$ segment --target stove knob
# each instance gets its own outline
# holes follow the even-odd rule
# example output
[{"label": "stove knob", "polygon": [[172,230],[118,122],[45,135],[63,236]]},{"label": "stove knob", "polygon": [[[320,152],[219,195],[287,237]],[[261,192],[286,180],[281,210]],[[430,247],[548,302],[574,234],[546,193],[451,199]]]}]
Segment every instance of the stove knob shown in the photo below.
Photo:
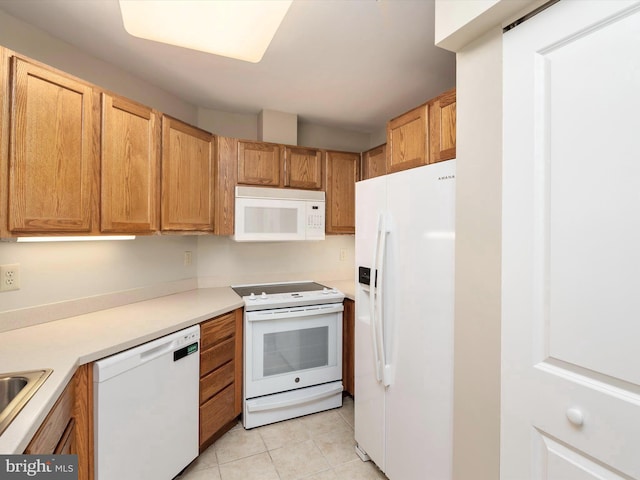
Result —
[{"label": "stove knob", "polygon": [[268,297],[266,293],[267,292],[262,292],[261,297],[261,299],[267,299]]},{"label": "stove knob", "polygon": [[330,294],[328,293],[330,292],[328,288],[324,287],[322,293],[326,295],[326,294]]},{"label": "stove knob", "polygon": [[252,292],[249,297],[250,300],[255,300],[256,298],[256,297],[255,293]]}]

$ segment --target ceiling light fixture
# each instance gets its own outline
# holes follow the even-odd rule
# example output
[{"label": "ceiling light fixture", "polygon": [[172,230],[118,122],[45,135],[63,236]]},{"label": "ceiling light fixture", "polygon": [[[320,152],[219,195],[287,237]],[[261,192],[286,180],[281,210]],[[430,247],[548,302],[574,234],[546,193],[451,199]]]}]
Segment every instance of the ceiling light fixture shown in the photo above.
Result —
[{"label": "ceiling light fixture", "polygon": [[293,0],[119,0],[125,30],[133,36],[256,63],[260,61],[290,7]]}]

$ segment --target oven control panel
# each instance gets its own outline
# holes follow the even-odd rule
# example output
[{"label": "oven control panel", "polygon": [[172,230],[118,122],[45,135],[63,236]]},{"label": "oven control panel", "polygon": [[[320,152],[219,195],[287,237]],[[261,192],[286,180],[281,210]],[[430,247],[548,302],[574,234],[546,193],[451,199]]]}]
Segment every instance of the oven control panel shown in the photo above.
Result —
[{"label": "oven control panel", "polygon": [[306,305],[315,305],[342,302],[344,298],[344,294],[338,290],[329,288],[310,292],[298,292],[288,293],[268,294],[264,292],[257,291],[243,297],[245,304],[245,309],[248,311],[255,310],[272,309]]}]

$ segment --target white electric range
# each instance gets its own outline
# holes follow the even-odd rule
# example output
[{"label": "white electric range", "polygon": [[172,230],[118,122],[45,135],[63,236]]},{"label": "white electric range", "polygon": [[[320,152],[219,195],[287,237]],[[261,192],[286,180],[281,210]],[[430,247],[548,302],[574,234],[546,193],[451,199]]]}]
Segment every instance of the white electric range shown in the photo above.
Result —
[{"label": "white electric range", "polygon": [[344,294],[337,290],[311,281],[282,283],[232,286],[233,290],[243,298],[245,304],[244,327],[244,379],[243,424],[246,429],[342,406],[342,318]]}]

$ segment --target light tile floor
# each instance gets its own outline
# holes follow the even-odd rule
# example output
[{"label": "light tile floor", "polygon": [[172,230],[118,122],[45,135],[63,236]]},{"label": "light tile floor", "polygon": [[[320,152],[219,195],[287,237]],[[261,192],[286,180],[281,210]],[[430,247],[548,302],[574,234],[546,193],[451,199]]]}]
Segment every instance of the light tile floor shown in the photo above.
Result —
[{"label": "light tile floor", "polygon": [[327,411],[249,430],[245,430],[240,423],[222,437],[197,458],[178,480],[185,480],[382,480],[387,479],[372,462],[362,462],[355,452],[354,427],[354,409],[352,397],[345,397],[342,408]]}]

